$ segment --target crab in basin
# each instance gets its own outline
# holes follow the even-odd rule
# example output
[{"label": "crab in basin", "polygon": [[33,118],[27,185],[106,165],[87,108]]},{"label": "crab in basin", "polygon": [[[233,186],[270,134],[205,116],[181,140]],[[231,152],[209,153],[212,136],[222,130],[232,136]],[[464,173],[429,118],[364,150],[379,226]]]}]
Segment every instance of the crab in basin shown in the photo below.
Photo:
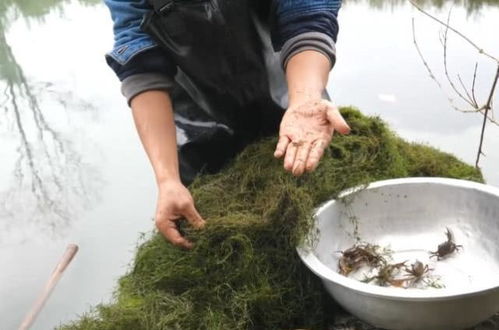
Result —
[{"label": "crab in basin", "polygon": [[463,247],[461,246],[463,245],[456,245],[455,242],[454,237],[451,231],[450,231],[448,227],[446,231],[447,240],[444,242],[438,245],[437,251],[431,252],[429,253],[431,253],[430,257],[437,257],[437,260],[440,260],[453,253]]},{"label": "crab in basin", "polygon": [[398,263],[392,264],[386,264],[379,268],[377,276],[368,277],[362,281],[365,283],[369,283],[374,280],[376,280],[377,284],[381,286],[390,286],[402,287],[406,279],[404,278],[396,278],[397,273],[406,266],[406,261]]},{"label": "crab in basin", "polygon": [[342,255],[338,262],[339,273],[346,276],[352,272],[360,268],[361,266],[366,265],[373,267],[377,267],[385,261],[379,246],[370,244],[358,244],[344,251],[339,251]]},{"label": "crab in basin", "polygon": [[405,272],[412,277],[408,278],[408,279],[414,281],[412,282],[417,282],[421,280],[423,278],[431,271],[432,271],[427,264],[423,264],[421,261],[417,260],[412,264],[411,263],[411,267],[405,267]]}]

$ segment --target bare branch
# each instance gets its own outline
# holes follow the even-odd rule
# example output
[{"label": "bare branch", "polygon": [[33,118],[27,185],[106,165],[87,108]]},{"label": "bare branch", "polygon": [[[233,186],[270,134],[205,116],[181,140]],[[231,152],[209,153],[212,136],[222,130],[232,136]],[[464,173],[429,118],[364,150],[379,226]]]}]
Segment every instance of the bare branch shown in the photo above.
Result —
[{"label": "bare branch", "polygon": [[[483,115],[485,115],[485,111],[486,107],[484,106],[483,106],[478,109],[461,109],[454,107],[453,108],[458,111],[464,113],[479,113]],[[488,118],[489,122],[499,126],[499,121],[496,120],[493,111],[489,111],[488,114]],[[494,109],[493,108],[492,106],[490,110]]]},{"label": "bare branch", "polygon": [[479,146],[475,165],[478,169],[479,164],[480,156],[483,155],[483,151],[482,151],[484,136],[487,119],[489,110],[491,110],[491,105],[493,101],[493,94],[494,96],[496,86],[499,79],[499,65],[498,63],[496,74],[494,80],[485,108],[484,119],[483,121],[481,133]]},{"label": "bare branch", "polygon": [[453,108],[457,111],[464,112],[476,112],[477,110],[472,105],[473,109],[474,110],[464,110],[460,108],[455,104],[454,99],[448,96],[440,82],[437,79],[426,60],[420,48],[416,38],[415,23],[414,17],[412,20],[412,24],[413,42],[418,53],[420,58],[422,61],[431,79],[436,83],[439,88],[443,93],[443,94],[447,96],[448,101]]},{"label": "bare branch", "polygon": [[467,97],[473,107],[476,108],[478,107],[478,105],[471,95],[470,94],[470,93],[464,84],[460,75],[461,74],[457,74],[457,77],[460,84],[466,94]]},{"label": "bare branch", "polygon": [[[475,165],[478,169],[479,165],[480,157],[485,155],[483,151],[483,146],[486,124],[489,121],[499,126],[499,124],[495,119],[493,108],[493,98],[499,78],[499,60],[495,57],[487,53],[475,43],[454,28],[450,26],[451,10],[449,13],[446,24],[425,11],[411,0],[408,1],[422,13],[445,27],[444,33],[438,35],[443,48],[443,60],[445,75],[448,82],[454,92],[464,101],[471,106],[471,110],[465,109],[461,109],[455,106],[453,99],[448,96],[447,97],[452,107],[458,111],[470,113],[470,112],[483,114],[483,120],[476,160]],[[497,65],[497,70],[488,97],[487,102],[481,107],[477,101],[475,90],[478,66],[478,61],[475,64],[472,83],[471,92],[467,89],[460,75],[456,75],[465,95],[457,88],[449,73],[447,58],[448,34],[449,29],[466,41],[483,55],[495,61]],[[436,78],[422,54],[416,39],[415,26],[415,22],[413,17],[412,22],[413,41],[420,57],[431,78],[435,81],[441,90],[443,90],[441,83]]]},{"label": "bare branch", "polygon": [[476,79],[478,66],[478,60],[475,64],[473,79],[472,84],[472,96],[474,103],[478,105],[478,102],[476,101],[475,86]]},{"label": "bare branch", "polygon": [[[475,107],[473,103],[472,102],[471,98],[466,98],[457,88],[451,78],[449,72],[448,68],[447,53],[448,35],[450,19],[451,15],[451,11],[449,11],[446,27],[444,31],[443,38],[443,55],[444,69],[445,75],[449,84],[454,91],[462,100],[470,105],[470,106]],[[465,90],[466,92],[466,87]]]},{"label": "bare branch", "polygon": [[481,54],[493,60],[497,63],[499,64],[499,59],[495,57],[484,51],[484,49],[480,47],[472,41],[466,36],[448,24],[433,16],[424,10],[412,0],[408,1],[419,11],[433,20],[446,27],[455,33],[470,44],[473,47]]}]

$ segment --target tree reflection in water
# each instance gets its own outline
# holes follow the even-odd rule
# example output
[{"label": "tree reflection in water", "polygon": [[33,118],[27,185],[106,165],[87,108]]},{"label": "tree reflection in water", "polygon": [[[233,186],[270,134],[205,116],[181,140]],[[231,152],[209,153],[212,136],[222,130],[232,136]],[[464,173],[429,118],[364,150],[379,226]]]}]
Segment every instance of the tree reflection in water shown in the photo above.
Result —
[{"label": "tree reflection in water", "polygon": [[[485,6],[499,6],[499,0],[413,0],[418,4],[426,6],[432,6],[437,8],[441,8],[448,4],[452,4],[456,6],[464,7],[469,14],[475,13],[481,10]],[[402,5],[410,5],[407,0],[343,0],[344,4],[360,2],[365,3],[372,7],[381,9],[399,6]]]},{"label": "tree reflection in water", "polygon": [[[39,98],[41,91],[27,79],[8,42],[6,35],[10,23],[20,17],[30,20],[36,19],[40,20],[53,9],[63,10],[63,4],[68,1],[56,0],[1,0],[0,8],[0,123],[10,134],[15,133],[17,146],[14,158],[1,159],[14,164],[13,175],[7,189],[0,188],[0,231],[4,237],[0,236],[0,242],[5,240],[9,232],[9,227],[35,226],[36,231],[45,231],[51,234],[56,234],[68,224],[70,219],[92,200],[88,197],[96,194],[92,186],[98,181],[95,171],[82,163],[81,157],[72,146],[71,142],[67,139],[51,125],[46,116],[47,109],[42,109]],[[80,1],[89,4],[98,3],[94,1]],[[6,145],[0,145],[1,149],[6,150]],[[1,144],[9,143],[5,140]]]}]

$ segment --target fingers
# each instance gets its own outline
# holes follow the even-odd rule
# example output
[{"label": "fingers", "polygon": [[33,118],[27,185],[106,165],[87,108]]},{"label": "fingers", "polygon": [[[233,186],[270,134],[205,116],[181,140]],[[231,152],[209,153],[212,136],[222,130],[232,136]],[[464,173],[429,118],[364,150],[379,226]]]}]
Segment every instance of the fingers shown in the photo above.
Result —
[{"label": "fingers", "polygon": [[284,167],[286,171],[292,171],[295,160],[296,152],[297,152],[297,148],[296,144],[291,143],[290,145],[289,143],[285,154],[284,165]]},{"label": "fingers", "polygon": [[279,139],[274,155],[276,158],[280,158],[284,155],[289,143],[289,138],[285,136],[281,136]]},{"label": "fingers", "polygon": [[206,222],[200,215],[194,206],[194,202],[191,196],[185,188],[181,187],[181,189],[170,191],[165,199],[160,199],[158,203],[158,210],[156,216],[156,225],[160,233],[171,243],[176,246],[187,249],[191,249],[193,245],[190,241],[183,237],[177,226],[177,221],[180,219],[185,218],[191,226],[197,229],[203,228]]},{"label": "fingers", "polygon": [[205,221],[200,215],[196,209],[193,203],[190,203],[185,210],[183,214],[183,215],[186,219],[194,228],[199,229],[203,228],[205,224]]},{"label": "fingers", "polygon": [[176,246],[186,249],[192,249],[193,244],[183,237],[178,230],[176,224],[174,220],[157,220],[156,225],[158,229],[165,238],[171,243]]},{"label": "fingers", "polygon": [[325,141],[320,139],[316,141],[315,142],[310,151],[306,165],[305,169],[309,172],[313,171],[317,168],[318,164],[324,153],[325,148],[326,148],[328,143]]},{"label": "fingers", "polygon": [[296,176],[301,176],[305,171],[309,172],[315,170],[318,164],[331,140],[334,131],[344,134],[350,133],[350,127],[344,119],[338,109],[329,101],[324,100],[321,102],[316,102],[307,106],[309,111],[288,110],[282,120],[280,132],[281,136],[277,144],[274,154],[275,158],[280,158],[284,156],[284,169]]},{"label": "fingers", "polygon": [[332,125],[333,125],[333,129],[337,131],[342,134],[349,134],[350,132],[350,128],[349,126],[344,119],[336,106],[332,105],[331,104],[328,108],[327,113],[327,118]]},{"label": "fingers", "polygon": [[293,167],[292,174],[295,176],[299,176],[303,174],[304,173],[311,146],[311,144],[309,143],[303,143],[299,148],[296,155]]}]

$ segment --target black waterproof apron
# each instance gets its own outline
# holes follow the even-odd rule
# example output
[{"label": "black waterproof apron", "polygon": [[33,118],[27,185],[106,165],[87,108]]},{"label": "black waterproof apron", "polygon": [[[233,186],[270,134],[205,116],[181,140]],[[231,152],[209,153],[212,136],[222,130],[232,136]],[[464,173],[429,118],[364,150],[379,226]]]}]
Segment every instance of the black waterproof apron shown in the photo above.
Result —
[{"label": "black waterproof apron", "polygon": [[188,185],[199,171],[214,172],[246,145],[259,137],[277,133],[280,121],[287,102],[285,79],[276,54],[272,49],[267,24],[270,11],[269,1],[241,0],[149,0],[154,10],[147,14],[142,25],[143,30],[152,36],[165,51],[167,56],[177,65],[178,71],[175,79],[177,86],[171,91],[178,136],[180,170],[183,182]]}]

